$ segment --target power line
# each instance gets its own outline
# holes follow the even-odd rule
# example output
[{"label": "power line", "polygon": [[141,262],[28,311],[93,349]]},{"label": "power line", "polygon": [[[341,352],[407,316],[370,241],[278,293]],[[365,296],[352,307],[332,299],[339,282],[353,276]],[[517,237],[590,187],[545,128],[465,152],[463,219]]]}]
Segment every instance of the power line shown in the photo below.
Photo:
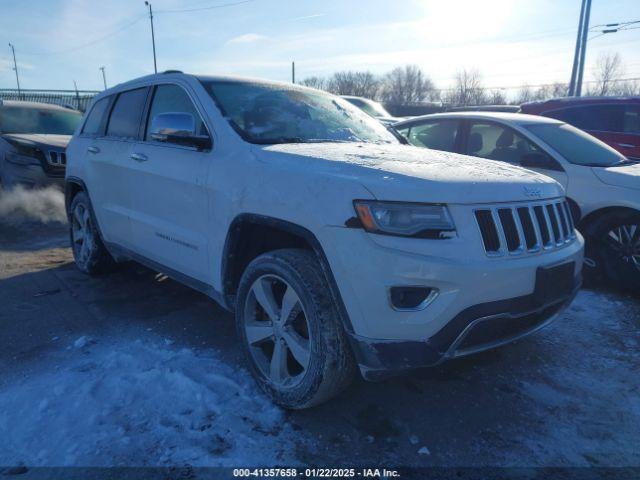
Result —
[{"label": "power line", "polygon": [[106,34],[86,43],[64,50],[43,52],[23,52],[24,54],[34,56],[43,56],[56,55],[75,52],[103,41],[114,36],[131,27],[146,17],[146,14],[134,18],[135,19],[113,30]]},{"label": "power line", "polygon": [[157,10],[156,13],[177,13],[194,12],[199,11],[216,9],[230,7],[248,3],[256,1],[254,0],[244,0],[230,3],[213,5],[202,7],[191,8],[179,9],[173,9]]}]

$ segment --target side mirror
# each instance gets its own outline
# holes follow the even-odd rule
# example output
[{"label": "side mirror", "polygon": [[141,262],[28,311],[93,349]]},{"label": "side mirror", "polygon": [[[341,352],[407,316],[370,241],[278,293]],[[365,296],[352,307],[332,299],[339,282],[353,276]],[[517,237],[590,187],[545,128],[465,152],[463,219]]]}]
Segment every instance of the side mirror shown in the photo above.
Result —
[{"label": "side mirror", "polygon": [[532,152],[525,154],[521,157],[520,164],[522,167],[529,168],[536,168],[550,170],[562,171],[562,167],[553,159],[547,155],[542,153],[536,152]]},{"label": "side mirror", "polygon": [[211,138],[207,135],[198,135],[195,130],[196,129],[194,116],[188,113],[168,112],[156,115],[152,120],[149,132],[149,137],[156,141],[195,147],[202,151],[211,147]]}]

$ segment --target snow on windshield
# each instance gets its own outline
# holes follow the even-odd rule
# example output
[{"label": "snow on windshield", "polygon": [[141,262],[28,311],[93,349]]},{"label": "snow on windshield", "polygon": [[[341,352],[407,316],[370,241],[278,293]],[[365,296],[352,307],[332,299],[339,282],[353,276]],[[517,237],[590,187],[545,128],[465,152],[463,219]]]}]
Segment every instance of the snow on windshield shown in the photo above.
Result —
[{"label": "snow on windshield", "polygon": [[384,126],[341,98],[311,89],[276,84],[230,81],[214,81],[204,83],[226,118],[238,133],[246,140],[253,143],[267,144],[288,143],[336,142],[398,143],[397,139]]}]

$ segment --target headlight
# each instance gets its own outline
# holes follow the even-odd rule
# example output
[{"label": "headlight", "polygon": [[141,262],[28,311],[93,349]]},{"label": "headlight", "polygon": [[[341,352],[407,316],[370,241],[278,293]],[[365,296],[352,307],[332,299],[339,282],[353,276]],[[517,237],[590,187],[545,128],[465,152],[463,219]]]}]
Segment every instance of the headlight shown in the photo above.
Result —
[{"label": "headlight", "polygon": [[455,226],[446,206],[435,204],[404,203],[396,202],[359,201],[354,201],[355,209],[362,225],[368,232],[403,236],[427,238],[451,238],[455,233]]},{"label": "headlight", "polygon": [[27,144],[7,139],[5,139],[14,149],[14,151],[8,151],[5,158],[8,162],[25,165],[40,165],[39,159],[43,156],[42,151],[37,147]]}]

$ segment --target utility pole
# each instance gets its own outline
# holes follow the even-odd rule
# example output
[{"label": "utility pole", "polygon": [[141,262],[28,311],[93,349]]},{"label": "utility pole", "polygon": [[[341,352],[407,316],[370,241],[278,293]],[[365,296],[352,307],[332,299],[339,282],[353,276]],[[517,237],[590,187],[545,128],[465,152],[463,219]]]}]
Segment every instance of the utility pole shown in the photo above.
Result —
[{"label": "utility pole", "polygon": [[153,49],[154,67],[154,72],[157,73],[156,49],[155,44],[154,27],[153,20],[153,16],[151,3],[146,0],[145,1],[145,5],[147,5],[149,9],[150,22],[151,26],[152,42]]},{"label": "utility pole", "polygon": [[76,103],[77,101],[76,109],[79,110],[80,110],[80,98],[78,89],[77,84],[75,80],[73,80],[76,97]]},{"label": "utility pole", "polygon": [[585,59],[586,53],[589,28],[590,15],[591,3],[592,0],[586,0],[586,5],[585,14],[583,22],[582,34],[581,43],[582,43],[580,55],[580,62],[576,86],[575,96],[581,96],[584,68]]},{"label": "utility pole", "polygon": [[577,77],[579,64],[581,43],[582,39],[582,27],[584,19],[585,10],[586,4],[586,0],[582,0],[576,42],[574,57],[571,76],[568,92],[568,96],[574,96],[575,94],[576,81]]},{"label": "utility pole", "polygon": [[296,83],[295,78],[295,61],[292,61],[292,73],[291,71],[292,77],[292,83],[294,84]]},{"label": "utility pole", "polygon": [[18,93],[18,98],[22,98],[20,85],[19,81],[19,77],[17,64],[16,60],[15,49],[14,47],[10,42],[9,45],[12,51],[13,56],[14,68],[13,68],[15,72],[17,85]]},{"label": "utility pole", "polygon": [[102,66],[98,69],[101,70],[103,79],[104,87],[105,91],[107,88],[106,76],[105,71],[105,66]]}]

